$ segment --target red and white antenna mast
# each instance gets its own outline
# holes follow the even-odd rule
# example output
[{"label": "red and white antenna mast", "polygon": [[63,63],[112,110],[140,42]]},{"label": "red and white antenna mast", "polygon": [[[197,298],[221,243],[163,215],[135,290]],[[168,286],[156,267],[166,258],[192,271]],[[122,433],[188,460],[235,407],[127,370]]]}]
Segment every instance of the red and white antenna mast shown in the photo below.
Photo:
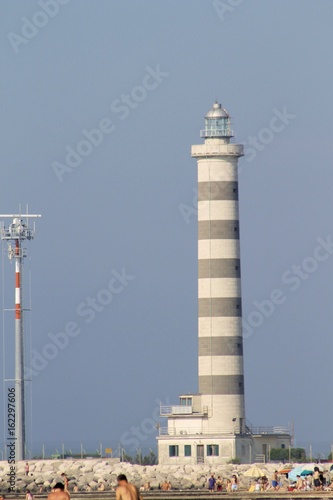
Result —
[{"label": "red and white antenna mast", "polygon": [[[22,276],[23,259],[27,256],[26,249],[22,248],[22,241],[33,239],[35,234],[35,224],[29,228],[29,219],[33,218],[42,217],[38,214],[0,214],[0,219],[7,218],[13,219],[7,228],[5,223],[1,221],[1,240],[8,240],[8,258],[15,261],[15,363],[15,438],[16,442],[15,451],[15,457],[16,461],[25,459],[25,391],[24,368],[24,333],[22,295]],[[14,241],[14,246],[9,242]]]}]

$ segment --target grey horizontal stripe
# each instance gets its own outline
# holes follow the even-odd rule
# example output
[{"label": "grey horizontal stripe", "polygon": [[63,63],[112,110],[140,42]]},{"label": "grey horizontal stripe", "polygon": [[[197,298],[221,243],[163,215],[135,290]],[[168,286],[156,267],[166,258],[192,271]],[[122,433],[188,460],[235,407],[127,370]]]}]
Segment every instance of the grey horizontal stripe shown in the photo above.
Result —
[{"label": "grey horizontal stripe", "polygon": [[198,303],[198,317],[239,317],[242,315],[241,302],[241,298],[199,298]]},{"label": "grey horizontal stripe", "polygon": [[198,201],[215,200],[238,200],[238,182],[232,181],[215,181],[211,182],[198,182]]},{"label": "grey horizontal stripe", "polygon": [[226,258],[222,259],[198,259],[198,278],[240,278],[240,259],[231,259]]},{"label": "grey horizontal stripe", "polygon": [[206,220],[204,221],[198,221],[198,239],[239,239],[239,220]]},{"label": "grey horizontal stripe", "polygon": [[234,395],[240,395],[244,394],[244,375],[218,375],[216,376],[199,376],[199,393],[203,394],[207,394]]},{"label": "grey horizontal stripe", "polygon": [[199,356],[212,356],[210,355],[222,356],[226,355],[239,356],[243,355],[243,342],[241,336],[224,336],[222,337],[199,337],[199,341],[198,352]]}]

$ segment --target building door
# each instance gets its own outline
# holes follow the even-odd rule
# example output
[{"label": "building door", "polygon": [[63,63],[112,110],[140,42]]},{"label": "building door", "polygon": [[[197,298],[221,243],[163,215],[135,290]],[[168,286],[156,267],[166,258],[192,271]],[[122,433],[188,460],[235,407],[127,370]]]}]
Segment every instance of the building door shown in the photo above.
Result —
[{"label": "building door", "polygon": [[204,463],[204,445],[197,445],[197,463]]},{"label": "building door", "polygon": [[267,444],[262,444],[262,454],[264,457],[264,462],[267,462]]}]

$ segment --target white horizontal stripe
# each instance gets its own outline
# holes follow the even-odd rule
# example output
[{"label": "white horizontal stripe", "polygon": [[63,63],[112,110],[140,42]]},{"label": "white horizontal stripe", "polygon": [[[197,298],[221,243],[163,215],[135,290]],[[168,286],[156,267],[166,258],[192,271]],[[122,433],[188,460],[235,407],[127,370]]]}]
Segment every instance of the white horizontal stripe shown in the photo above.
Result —
[{"label": "white horizontal stripe", "polygon": [[200,317],[198,321],[199,337],[208,337],[212,336],[216,337],[223,336],[240,336],[242,333],[242,322],[241,318],[237,317]]},{"label": "white horizontal stripe", "polygon": [[212,375],[243,375],[243,356],[199,356],[199,376]]},{"label": "white horizontal stripe", "polygon": [[198,202],[198,221],[209,220],[239,220],[238,201],[232,200],[206,200]]},{"label": "white horizontal stripe", "polygon": [[19,288],[15,288],[15,304],[20,304],[20,290]]},{"label": "white horizontal stripe", "polygon": [[198,240],[198,259],[204,259],[235,258],[240,258],[240,247],[239,240],[235,239],[213,239],[209,240]]},{"label": "white horizontal stripe", "polygon": [[241,285],[240,278],[202,278],[198,280],[198,298],[218,298],[241,297]]},{"label": "white horizontal stripe", "polygon": [[237,167],[235,166],[234,162],[237,163],[237,159],[198,159],[198,182],[227,181],[237,181],[238,179]]},{"label": "white horizontal stripe", "polygon": [[212,395],[201,395],[201,401],[202,405],[208,405],[209,407],[213,406],[213,419],[215,417],[219,424],[223,426],[223,423],[225,423],[227,428],[231,423],[234,427],[234,424],[232,421],[232,418],[237,417],[244,417],[244,395],[224,394],[226,395],[214,395],[212,400]]}]

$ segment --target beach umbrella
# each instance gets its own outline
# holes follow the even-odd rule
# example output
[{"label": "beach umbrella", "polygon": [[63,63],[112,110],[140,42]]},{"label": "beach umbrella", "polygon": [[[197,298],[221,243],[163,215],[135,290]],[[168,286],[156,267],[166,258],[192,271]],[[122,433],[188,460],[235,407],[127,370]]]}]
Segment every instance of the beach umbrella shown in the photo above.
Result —
[{"label": "beach umbrella", "polygon": [[320,464],[310,463],[309,464],[305,464],[297,467],[293,469],[289,474],[288,472],[288,478],[292,481],[296,481],[297,479],[297,475],[301,476],[304,471],[307,471],[307,475],[312,474],[313,474],[314,470],[314,467],[318,467],[320,471],[322,468]]},{"label": "beach umbrella", "polygon": [[263,477],[265,474],[259,467],[255,466],[253,466],[245,472],[244,471],[244,476],[248,477],[252,477],[256,478]]},{"label": "beach umbrella", "polygon": [[277,471],[281,474],[289,474],[290,471],[292,471],[292,468],[288,467],[290,468],[285,468],[279,471]]},{"label": "beach umbrella", "polygon": [[288,476],[289,480],[294,481],[296,481],[299,474],[299,477],[305,468],[304,466],[298,466],[288,473]]},{"label": "beach umbrella", "polygon": [[306,476],[311,475],[315,472],[312,470],[311,470],[306,469],[302,471],[300,475],[302,476]]}]

